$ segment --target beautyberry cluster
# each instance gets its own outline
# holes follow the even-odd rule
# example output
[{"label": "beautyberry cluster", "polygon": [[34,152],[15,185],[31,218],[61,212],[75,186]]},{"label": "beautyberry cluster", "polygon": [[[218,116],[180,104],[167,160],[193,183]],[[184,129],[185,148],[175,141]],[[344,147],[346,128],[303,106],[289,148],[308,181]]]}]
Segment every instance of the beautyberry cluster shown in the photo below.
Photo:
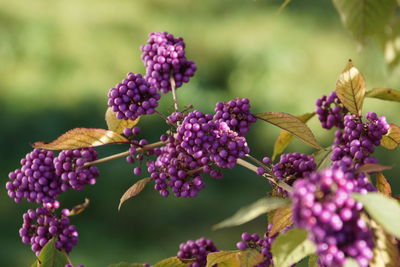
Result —
[{"label": "beautyberry cluster", "polygon": [[18,203],[25,197],[30,202],[42,203],[54,201],[61,192],[61,180],[57,176],[53,165],[54,153],[50,151],[39,149],[35,149],[29,153],[20,161],[22,166],[21,168],[14,171],[9,174],[10,181],[6,183],[6,188],[8,191],[8,195]]},{"label": "beautyberry cluster", "polygon": [[143,115],[153,114],[160,98],[160,96],[155,87],[153,87],[143,78],[141,74],[128,73],[126,78],[121,82],[117,84],[115,88],[111,88],[108,94],[108,105],[115,112],[118,119],[129,120],[134,120]]},{"label": "beautyberry cluster", "polygon": [[200,238],[194,241],[192,240],[180,244],[179,249],[177,256],[182,260],[196,260],[187,266],[189,267],[205,267],[207,263],[207,255],[211,252],[217,252],[218,250],[212,241],[205,238]]},{"label": "beautyberry cluster", "polygon": [[31,249],[38,255],[47,242],[54,237],[57,238],[55,245],[57,249],[63,250],[69,253],[78,241],[78,233],[75,226],[70,224],[69,218],[63,215],[59,217],[54,214],[54,208],[39,207],[35,210],[29,209],[23,216],[23,224],[19,232],[23,243],[27,244],[31,244]]},{"label": "beautyberry cluster", "polygon": [[317,107],[316,112],[318,116],[323,128],[327,129],[331,129],[332,127],[336,127],[342,129],[344,128],[344,124],[343,117],[349,112],[342,104],[340,100],[337,96],[335,90],[328,96],[323,96],[315,102]]},{"label": "beautyberry cluster", "polygon": [[91,184],[92,185],[96,183],[96,179],[99,175],[98,169],[94,166],[84,167],[84,163],[90,162],[96,160],[98,155],[96,151],[92,148],[79,148],[81,149],[65,150],[61,151],[59,155],[54,159],[54,165],[56,174],[62,179],[63,183],[61,186],[61,191],[67,191],[71,187],[76,190],[82,190],[84,187],[84,185]]},{"label": "beautyberry cluster", "polygon": [[185,53],[185,44],[182,38],[175,38],[173,35],[166,32],[156,32],[150,34],[146,45],[141,46],[142,58],[146,68],[146,73],[145,77],[149,84],[159,90],[163,93],[167,93],[172,90],[171,85],[171,79],[172,77],[175,83],[175,88],[181,87],[183,83],[187,83],[195,73],[197,68],[194,62],[187,60]]},{"label": "beautyberry cluster", "polygon": [[273,241],[276,237],[277,236],[271,237],[269,237],[267,232],[262,239],[258,234],[250,234],[246,232],[244,232],[241,236],[242,241],[239,241],[236,245],[238,249],[243,251],[250,248],[258,250],[263,256],[265,260],[253,267],[268,267],[272,265],[273,265],[273,263],[271,251],[271,246]]},{"label": "beautyberry cluster", "polygon": [[351,195],[355,190],[354,183],[350,180],[346,180],[346,175],[341,169],[333,168],[329,168],[321,171],[312,173],[308,178],[297,180],[294,185],[294,190],[291,195],[293,203],[293,219],[296,226],[306,229],[309,233],[309,237],[317,245],[317,253],[319,257],[319,263],[323,266],[343,266],[346,257],[351,257],[355,259],[361,267],[367,267],[373,256],[373,232],[368,227],[365,222],[361,217],[362,205],[354,200]]}]

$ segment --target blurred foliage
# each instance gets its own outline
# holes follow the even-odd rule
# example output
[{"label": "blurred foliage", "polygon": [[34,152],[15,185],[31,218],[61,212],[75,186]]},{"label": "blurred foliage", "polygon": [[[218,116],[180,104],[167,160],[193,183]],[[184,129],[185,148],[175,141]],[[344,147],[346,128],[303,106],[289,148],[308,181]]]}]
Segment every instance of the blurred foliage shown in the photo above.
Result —
[{"label": "blurred foliage", "polygon": [[[215,101],[225,101],[234,97],[250,97],[254,113],[270,111],[287,112],[296,115],[312,112],[317,98],[334,90],[337,77],[350,57],[366,78],[367,88],[400,88],[399,69],[389,71],[382,56],[380,44],[368,38],[364,39],[364,47],[359,53],[352,36],[344,31],[335,8],[329,0],[292,1],[279,15],[277,11],[282,2],[277,0],[169,0],[122,0],[106,1],[84,0],[60,0],[14,1],[0,1],[0,112],[1,134],[0,175],[4,186],[9,171],[19,167],[18,160],[32,149],[28,146],[36,141],[50,141],[64,132],[75,127],[105,127],[106,93],[129,72],[143,72],[139,48],[147,39],[147,33],[154,31],[167,31],[185,38],[188,56],[198,64],[198,72],[193,80],[178,91],[181,106],[191,104],[205,112],[212,112]],[[161,198],[149,185],[140,195],[124,204],[119,213],[117,209],[119,199],[128,187],[141,178],[132,174],[133,167],[121,160],[100,165],[101,176],[96,186],[88,187],[83,192],[68,192],[61,197],[62,206],[69,207],[82,203],[86,196],[92,202],[84,212],[71,219],[80,232],[80,242],[71,255],[73,262],[89,266],[102,266],[121,261],[152,263],[175,254],[180,242],[204,236],[213,239],[220,249],[233,249],[243,231],[263,233],[265,225],[265,217],[236,228],[211,231],[211,226],[232,214],[240,207],[251,203],[263,196],[270,189],[267,182],[249,171],[239,167],[226,171],[224,180],[206,179],[207,186],[196,199]],[[34,204],[21,203],[17,205],[9,198],[4,187],[0,186],[1,237],[0,266],[29,266],[35,258],[28,245],[22,244],[18,235],[22,213]],[[272,154],[274,141],[280,130],[260,121],[252,129],[247,137],[256,158]],[[389,122],[399,124],[400,104],[367,98],[363,109],[387,116]],[[157,141],[161,132],[167,129],[156,116],[141,119],[142,135],[150,141]],[[309,123],[321,145],[328,146],[332,140],[333,132],[321,131],[318,121],[314,118]],[[400,152],[379,148],[376,153],[384,165],[393,165]],[[400,194],[397,168],[395,168],[384,173],[389,182],[396,182],[392,187],[394,195]],[[295,140],[286,150],[310,153],[314,150]],[[123,151],[125,147],[112,146],[98,149],[102,156]],[[169,95],[164,95],[160,110],[171,111],[173,106]],[[392,47],[397,49],[398,35],[392,35]]]}]

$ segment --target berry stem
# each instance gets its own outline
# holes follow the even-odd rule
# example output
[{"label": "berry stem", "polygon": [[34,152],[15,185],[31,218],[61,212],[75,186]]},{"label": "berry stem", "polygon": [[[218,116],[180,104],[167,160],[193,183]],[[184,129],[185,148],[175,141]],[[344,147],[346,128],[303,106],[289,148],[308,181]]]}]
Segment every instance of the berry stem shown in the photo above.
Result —
[{"label": "berry stem", "polygon": [[266,165],[254,157],[249,154],[246,154],[247,159],[248,158],[256,164],[268,171],[271,172],[271,169]]},{"label": "berry stem", "polygon": [[175,111],[178,112],[178,104],[176,92],[176,88],[175,88],[176,86],[175,81],[173,77],[174,76],[171,76],[170,81],[172,93],[174,106]]},{"label": "berry stem", "polygon": [[[93,165],[102,163],[113,160],[119,158],[128,156],[130,154],[129,150],[124,152],[123,152],[106,157],[94,161],[88,162],[82,167],[87,167]],[[166,144],[167,142],[160,141],[150,144],[146,145],[142,147],[137,148],[137,152],[142,152],[142,153],[148,150],[161,146]]]},{"label": "berry stem", "polygon": [[[272,175],[274,174],[268,173],[261,175],[276,185],[280,187],[288,192],[292,192],[293,190],[293,188],[289,185],[284,182],[279,180]],[[253,171],[257,173],[257,169],[258,167],[244,160],[239,158],[238,160],[237,158],[237,164],[238,164]]]}]

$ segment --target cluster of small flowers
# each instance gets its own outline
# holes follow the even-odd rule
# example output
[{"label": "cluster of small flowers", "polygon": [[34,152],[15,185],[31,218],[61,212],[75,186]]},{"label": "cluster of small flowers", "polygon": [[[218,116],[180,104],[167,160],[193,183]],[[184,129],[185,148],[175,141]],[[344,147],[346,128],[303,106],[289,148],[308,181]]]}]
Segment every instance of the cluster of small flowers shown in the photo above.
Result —
[{"label": "cluster of small flowers", "polygon": [[181,87],[183,83],[187,83],[195,73],[197,68],[194,62],[187,60],[185,53],[185,44],[182,38],[175,38],[173,35],[166,32],[156,32],[150,34],[146,45],[141,46],[142,56],[141,56],[146,68],[146,73],[145,77],[150,84],[163,93],[167,93],[172,90],[170,79],[173,78],[175,83],[175,87],[177,88]]},{"label": "cluster of small flowers", "polygon": [[[306,154],[302,154],[297,152],[293,152],[295,153],[281,154],[280,160],[277,164],[273,165],[272,170],[275,176],[289,185],[291,185],[299,178],[303,178],[308,176],[312,172],[316,170],[316,165],[313,157]],[[286,196],[288,195],[288,192],[281,188],[277,187],[276,192],[281,195]]]},{"label": "cluster of small flowers", "polygon": [[40,207],[35,210],[29,209],[23,216],[23,224],[19,232],[23,243],[27,244],[31,244],[31,249],[38,255],[42,249],[51,238],[56,237],[57,239],[55,244],[56,248],[61,249],[69,253],[78,241],[78,233],[75,226],[70,224],[69,218],[63,214],[59,217],[54,214],[54,210],[60,205],[50,205],[52,208],[48,208],[49,205],[44,205],[47,207]]},{"label": "cluster of small flowers", "polygon": [[344,122],[343,117],[349,112],[342,104],[340,100],[337,96],[334,90],[328,97],[324,95],[319,99],[315,102],[317,107],[316,112],[318,116],[323,128],[327,129],[331,129],[332,127],[336,127],[342,129],[344,128]]},{"label": "cluster of small flowers", "polygon": [[205,267],[207,263],[207,255],[211,252],[215,252],[219,251],[212,241],[202,237],[194,241],[192,240],[180,244],[179,249],[177,256],[182,260],[195,260],[187,267]]},{"label": "cluster of small flowers", "polygon": [[96,183],[96,179],[99,175],[98,168],[94,166],[90,166],[85,168],[83,167],[85,163],[90,162],[96,160],[98,155],[96,151],[92,148],[78,148],[80,149],[66,150],[61,151],[59,155],[54,159],[54,163],[55,171],[56,175],[60,177],[63,182],[61,186],[61,190],[65,192],[71,187],[76,190],[82,190],[84,187],[84,185],[91,184],[92,185]]},{"label": "cluster of small flowers", "polygon": [[[257,249],[263,255],[264,259],[261,263],[258,264],[254,267],[268,267],[272,265],[273,267],[273,263],[271,249],[271,245],[276,236],[270,237],[269,238],[268,233],[265,234],[263,238],[262,238],[257,234],[250,234],[246,232],[244,232],[241,236],[242,241],[239,241],[236,245],[238,249],[243,251],[244,250],[251,248],[253,249]],[[270,229],[270,224],[269,227]]]},{"label": "cluster of small flowers", "polygon": [[117,84],[115,88],[111,88],[108,94],[108,105],[115,112],[118,119],[129,120],[136,120],[139,116],[153,114],[160,98],[160,95],[154,87],[153,87],[143,78],[141,74],[128,73],[126,78],[121,82]]},{"label": "cluster of small flowers", "polygon": [[377,163],[376,159],[370,156],[374,151],[376,146],[379,146],[381,140],[383,135],[387,134],[390,126],[386,121],[386,117],[382,116],[378,118],[376,114],[372,112],[368,112],[366,115],[368,122],[364,123],[354,115],[347,114],[344,118],[344,129],[336,131],[334,145],[332,146],[333,152],[331,157],[332,161],[338,161],[346,157],[352,158],[356,163],[354,167],[357,168],[366,163]]},{"label": "cluster of small flowers", "polygon": [[341,168],[329,168],[321,171],[312,173],[309,177],[305,179],[297,180],[294,185],[294,190],[291,194],[293,205],[293,218],[295,225],[308,230],[310,239],[317,245],[317,252],[321,266],[342,266],[347,256],[355,259],[361,267],[366,267],[373,256],[373,232],[368,227],[360,215],[363,207],[351,197],[351,193],[355,191],[354,183],[346,178],[346,174]]},{"label": "cluster of small flowers", "polygon": [[56,176],[53,163],[54,157],[54,152],[39,149],[35,149],[26,155],[20,162],[22,166],[21,168],[14,171],[9,174],[10,181],[6,183],[6,188],[8,191],[8,195],[18,203],[24,198],[31,202],[41,203],[54,201],[57,196],[61,193],[61,180]]}]

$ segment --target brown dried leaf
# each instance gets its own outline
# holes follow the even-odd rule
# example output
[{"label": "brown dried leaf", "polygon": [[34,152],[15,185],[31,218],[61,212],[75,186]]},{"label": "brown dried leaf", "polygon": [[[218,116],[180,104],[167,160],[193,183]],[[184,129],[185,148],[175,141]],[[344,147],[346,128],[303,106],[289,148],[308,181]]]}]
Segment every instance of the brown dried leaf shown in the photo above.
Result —
[{"label": "brown dried leaf", "polygon": [[49,143],[43,142],[35,142],[32,147],[52,150],[56,150],[73,149],[87,147],[91,147],[100,146],[108,144],[123,143],[128,143],[129,141],[124,137],[119,134],[109,130],[94,128],[75,128],[65,133],[59,137],[55,140]]},{"label": "brown dried leaf", "polygon": [[378,172],[377,175],[376,182],[376,186],[379,192],[383,193],[384,195],[391,196],[392,194],[391,186],[386,179],[384,175],[380,172]]},{"label": "brown dried leaf", "polygon": [[315,148],[322,149],[322,147],[318,144],[316,139],[314,135],[308,126],[302,121],[298,118],[292,115],[286,113],[276,112],[266,112],[264,113],[256,114],[256,117],[274,125],[282,129],[287,131],[297,137],[302,141],[307,144]]},{"label": "brown dried leaf", "polygon": [[400,102],[400,91],[398,90],[387,88],[374,88],[371,90],[366,92],[365,96],[371,98],[376,98],[378,99],[391,101]]},{"label": "brown dried leaf", "polygon": [[283,207],[279,208],[273,212],[273,214],[270,219],[269,224],[273,225],[272,226],[270,232],[269,230],[269,235],[272,236],[280,232],[287,227],[293,224],[292,215],[292,209],[291,205],[290,205]]},{"label": "brown dried leaf", "polygon": [[[273,154],[272,156],[272,160],[274,160],[275,159],[277,155],[281,154],[285,149],[291,142],[293,139],[293,134],[285,130],[281,130],[281,131],[276,141],[275,141]],[[307,113],[299,116],[298,117],[301,121],[305,123],[312,118],[315,114],[315,112],[311,113]]]},{"label": "brown dried leaf", "polygon": [[386,148],[390,150],[392,150],[398,147],[400,143],[400,127],[394,124],[390,124],[390,127],[388,132],[389,133],[384,136],[383,137],[381,141],[381,145]]},{"label": "brown dried leaf", "polygon": [[354,67],[351,60],[349,60],[348,64],[339,77],[336,84],[336,94],[343,104],[351,113],[361,117],[361,113],[365,92],[365,81],[362,75],[357,68]]},{"label": "brown dried leaf", "polygon": [[366,163],[357,169],[356,172],[359,173],[366,172],[364,173],[380,172],[386,170],[392,169],[394,167],[392,166],[387,166],[379,164],[373,163]]},{"label": "brown dried leaf", "polygon": [[122,120],[117,118],[116,113],[111,110],[113,109],[109,107],[106,112],[105,115],[105,119],[109,130],[121,134],[125,128],[132,128],[139,122],[140,118],[139,116],[136,120]]},{"label": "brown dried leaf", "polygon": [[122,196],[119,204],[118,209],[119,211],[121,207],[124,202],[129,199],[137,195],[143,190],[147,183],[151,181],[151,179],[152,178],[148,177],[138,181],[129,188]]},{"label": "brown dried leaf", "polygon": [[69,212],[69,216],[74,216],[79,214],[85,210],[88,206],[90,202],[88,198],[85,198],[85,199],[84,203],[77,205],[71,209],[70,214]]}]

